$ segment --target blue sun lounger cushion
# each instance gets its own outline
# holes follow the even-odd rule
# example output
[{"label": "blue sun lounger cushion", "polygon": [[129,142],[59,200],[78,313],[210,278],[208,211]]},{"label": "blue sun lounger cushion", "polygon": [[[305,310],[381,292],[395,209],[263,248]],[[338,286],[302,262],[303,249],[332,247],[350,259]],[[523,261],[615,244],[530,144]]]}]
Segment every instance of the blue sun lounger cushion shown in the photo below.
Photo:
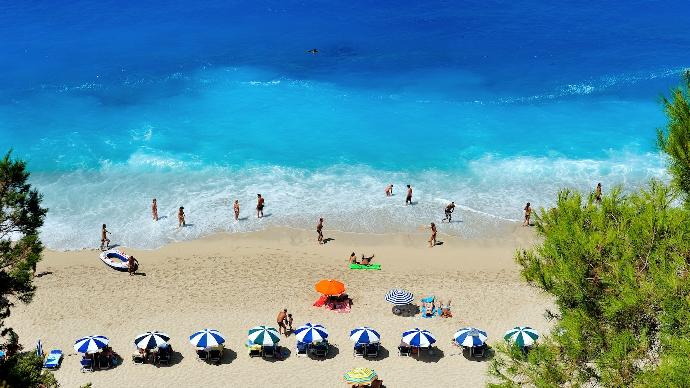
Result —
[{"label": "blue sun lounger cushion", "polygon": [[62,351],[58,349],[54,349],[50,351],[50,352],[47,356],[44,362],[43,367],[49,369],[55,369],[59,368],[63,355]]}]

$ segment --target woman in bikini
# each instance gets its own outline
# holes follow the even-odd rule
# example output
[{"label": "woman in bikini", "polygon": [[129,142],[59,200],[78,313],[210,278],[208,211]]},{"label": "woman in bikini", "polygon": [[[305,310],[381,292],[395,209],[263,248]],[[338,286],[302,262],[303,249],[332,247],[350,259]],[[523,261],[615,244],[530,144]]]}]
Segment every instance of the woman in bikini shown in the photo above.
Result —
[{"label": "woman in bikini", "polygon": [[436,245],[436,241],[437,231],[435,223],[432,222],[430,225],[431,232],[431,236],[429,240],[428,240],[430,248],[435,246]]}]

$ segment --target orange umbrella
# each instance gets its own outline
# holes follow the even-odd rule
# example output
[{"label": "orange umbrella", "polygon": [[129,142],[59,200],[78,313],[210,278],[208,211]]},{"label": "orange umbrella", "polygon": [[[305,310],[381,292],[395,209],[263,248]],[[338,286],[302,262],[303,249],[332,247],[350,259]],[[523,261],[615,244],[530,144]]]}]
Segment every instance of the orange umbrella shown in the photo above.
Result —
[{"label": "orange umbrella", "polygon": [[341,282],[336,280],[330,279],[323,279],[318,282],[315,286],[315,290],[320,293],[326,295],[339,295],[345,292],[345,285]]}]

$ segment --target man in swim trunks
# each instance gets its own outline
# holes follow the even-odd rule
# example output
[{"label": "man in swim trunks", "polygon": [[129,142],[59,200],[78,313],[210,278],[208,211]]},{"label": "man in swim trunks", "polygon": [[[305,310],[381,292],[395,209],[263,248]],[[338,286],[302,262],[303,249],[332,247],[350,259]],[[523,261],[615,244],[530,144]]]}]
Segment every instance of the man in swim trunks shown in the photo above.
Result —
[{"label": "man in swim trunks", "polygon": [[393,192],[393,184],[389,184],[391,185],[388,185],[385,191],[386,196],[388,197],[392,196]]},{"label": "man in swim trunks", "polygon": [[237,198],[234,202],[233,206],[234,212],[234,217],[235,221],[237,221],[239,217],[240,211],[240,206],[238,201]]},{"label": "man in swim trunks", "polygon": [[412,195],[413,191],[411,187],[412,186],[408,184],[407,187],[407,193],[405,205],[411,205],[412,203]]},{"label": "man in swim trunks", "polygon": [[449,224],[451,221],[452,213],[453,213],[455,206],[454,202],[451,202],[450,204],[446,206],[445,211],[445,216],[443,220],[443,221],[448,220]]},{"label": "man in swim trunks", "polygon": [[318,237],[317,236],[317,241],[319,244],[323,244],[323,234],[322,232],[324,219],[322,218],[320,218],[316,228],[317,233]]},{"label": "man in swim trunks", "polygon": [[157,202],[156,198],[155,197],[152,201],[152,216],[154,221],[158,221],[159,219],[158,215]]},{"label": "man in swim trunks", "polygon": [[264,199],[261,194],[257,194],[257,204],[256,208],[257,212],[257,218],[262,218],[263,216],[263,209],[265,205],[264,203]]},{"label": "man in swim trunks", "polygon": [[105,224],[103,224],[102,227],[101,240],[101,244],[100,248],[101,250],[105,250],[109,249],[110,241],[107,237],[107,234],[111,234],[107,229]]},{"label": "man in swim trunks", "polygon": [[178,216],[178,227],[182,227],[186,226],[185,218],[184,207],[180,206],[182,207],[179,207]]},{"label": "man in swim trunks", "polygon": [[277,317],[277,324],[279,328],[278,331],[283,334],[287,337],[288,336],[286,324],[287,320],[287,309],[283,309],[285,310],[280,311]]}]

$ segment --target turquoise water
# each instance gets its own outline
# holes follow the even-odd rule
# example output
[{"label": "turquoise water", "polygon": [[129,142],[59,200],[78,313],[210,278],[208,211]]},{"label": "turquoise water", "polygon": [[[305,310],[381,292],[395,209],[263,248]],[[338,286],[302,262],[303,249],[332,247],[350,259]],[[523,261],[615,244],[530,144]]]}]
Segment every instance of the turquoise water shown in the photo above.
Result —
[{"label": "turquoise water", "polygon": [[[688,38],[680,26],[690,20],[690,7],[681,3],[659,9],[652,3],[629,3],[626,7],[528,4],[432,2],[423,6],[384,2],[351,4],[272,2],[223,2],[123,5],[75,1],[60,7],[40,2],[2,6],[0,30],[7,38],[0,45],[8,60],[0,62],[0,146],[27,160],[50,211],[42,236],[48,247],[60,249],[91,247],[98,244],[100,223],[108,223],[118,244],[148,248],[222,231],[249,231],[276,224],[312,228],[318,216],[325,216],[327,228],[361,232],[408,231],[442,217],[442,208],[450,199],[461,205],[460,222],[442,226],[442,232],[471,237],[490,233],[494,225],[518,219],[525,201],[548,207],[561,186],[589,190],[601,181],[606,189],[618,183],[634,188],[652,177],[665,178],[663,161],[654,148],[655,128],[665,124],[658,97],[680,81],[680,73],[688,64]],[[252,213],[257,192],[266,196],[268,218],[256,220]],[[151,198],[158,197],[160,214],[168,217],[155,224],[150,220],[149,206]],[[176,207],[184,205],[191,227],[176,229]],[[413,184],[417,205],[405,208],[402,187]],[[231,202],[238,197],[246,220],[231,221]],[[382,192],[388,183],[395,184],[397,196],[385,199]],[[304,52],[319,47],[317,56]]]}]

